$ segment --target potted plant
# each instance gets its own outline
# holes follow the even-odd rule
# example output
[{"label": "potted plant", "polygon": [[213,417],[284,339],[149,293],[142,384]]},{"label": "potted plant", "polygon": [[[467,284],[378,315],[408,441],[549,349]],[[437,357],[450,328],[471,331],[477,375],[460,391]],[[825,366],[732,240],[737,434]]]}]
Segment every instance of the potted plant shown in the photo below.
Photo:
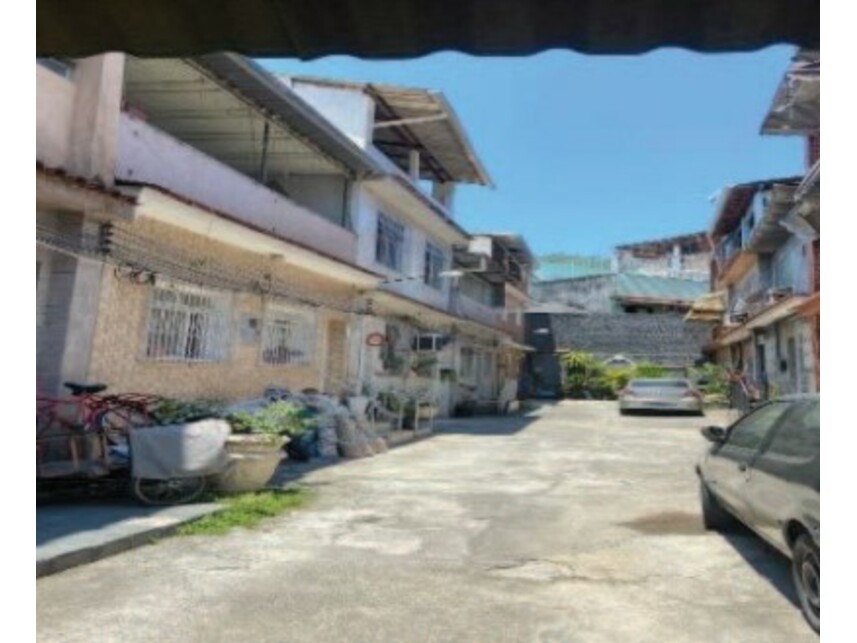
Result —
[{"label": "potted plant", "polygon": [[227,441],[226,448],[231,460],[230,467],[219,477],[218,486],[221,491],[233,493],[257,490],[263,488],[271,478],[284,455],[283,448],[291,440],[296,439],[314,427],[314,422],[303,406],[292,402],[280,401],[271,404],[254,413],[240,412],[226,417],[232,427],[232,434]]}]

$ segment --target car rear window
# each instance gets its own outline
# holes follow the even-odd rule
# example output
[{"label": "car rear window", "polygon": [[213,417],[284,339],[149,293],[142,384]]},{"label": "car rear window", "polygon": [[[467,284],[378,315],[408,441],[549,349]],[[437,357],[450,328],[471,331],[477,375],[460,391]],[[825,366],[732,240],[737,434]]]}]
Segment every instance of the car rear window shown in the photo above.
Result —
[{"label": "car rear window", "polygon": [[689,388],[689,383],[684,380],[674,380],[664,379],[662,380],[633,380],[629,383],[629,387],[634,388],[683,388],[681,389]]}]

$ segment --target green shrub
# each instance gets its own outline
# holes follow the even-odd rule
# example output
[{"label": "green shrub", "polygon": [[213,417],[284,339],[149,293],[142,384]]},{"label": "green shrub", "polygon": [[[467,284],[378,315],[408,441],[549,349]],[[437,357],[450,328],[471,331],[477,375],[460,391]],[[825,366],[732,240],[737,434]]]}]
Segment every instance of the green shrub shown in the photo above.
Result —
[{"label": "green shrub", "polygon": [[692,369],[692,375],[702,393],[708,396],[728,396],[729,388],[729,384],[726,369],[719,365],[712,363],[707,363],[702,366]]},{"label": "green shrub", "polygon": [[648,378],[655,379],[664,377],[668,374],[666,368],[658,364],[650,362],[640,362],[633,367],[633,378],[639,378],[643,379]]},{"label": "green shrub", "polygon": [[207,399],[183,400],[169,398],[160,399],[150,413],[151,417],[155,424],[161,425],[178,424],[211,417],[221,417],[226,406],[221,400]]},{"label": "green shrub", "polygon": [[230,415],[228,419],[235,433],[245,433],[285,436],[295,438],[314,427],[315,421],[305,407],[290,402],[280,401],[269,405],[253,413],[245,412],[240,412]]},{"label": "green shrub", "polygon": [[584,351],[573,351],[562,355],[560,361],[565,374],[563,390],[564,395],[573,399],[603,399],[610,396],[610,385],[605,379],[607,368],[593,355]]}]

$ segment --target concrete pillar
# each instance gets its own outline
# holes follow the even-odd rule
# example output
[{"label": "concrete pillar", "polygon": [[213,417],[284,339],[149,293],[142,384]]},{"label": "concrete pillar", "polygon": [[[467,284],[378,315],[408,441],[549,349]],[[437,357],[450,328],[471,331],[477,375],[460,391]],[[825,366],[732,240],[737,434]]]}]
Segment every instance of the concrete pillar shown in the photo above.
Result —
[{"label": "concrete pillar", "polygon": [[69,171],[76,175],[97,179],[106,185],[112,185],[116,162],[119,118],[123,93],[124,53],[109,53],[77,61],[74,72],[75,98],[70,137]]},{"label": "concrete pillar", "polygon": [[411,177],[414,181],[418,181],[420,178],[420,154],[418,150],[413,149],[409,151],[409,173]]},{"label": "concrete pillar", "polygon": [[453,208],[454,196],[456,184],[452,182],[434,182],[432,188],[432,196],[441,203],[452,213]]},{"label": "concrete pillar", "polygon": [[[64,393],[62,383],[66,381],[87,381],[97,317],[103,270],[103,264],[96,260],[74,257],[53,251],[47,251],[51,260],[44,263],[42,269],[46,274],[40,276],[40,283],[44,279],[44,292],[38,294],[43,301],[40,323],[37,327],[37,364],[38,384],[42,392],[51,394]],[[64,234],[72,234],[81,229],[82,217],[63,216],[58,226]]]}]

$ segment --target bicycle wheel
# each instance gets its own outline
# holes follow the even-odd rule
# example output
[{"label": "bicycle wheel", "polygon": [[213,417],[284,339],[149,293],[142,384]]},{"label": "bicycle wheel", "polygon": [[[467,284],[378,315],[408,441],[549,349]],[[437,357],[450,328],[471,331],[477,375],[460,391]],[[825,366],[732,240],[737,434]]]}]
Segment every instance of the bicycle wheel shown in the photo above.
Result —
[{"label": "bicycle wheel", "polygon": [[136,499],[144,504],[151,505],[171,505],[187,503],[193,501],[203,493],[207,485],[205,477],[201,476],[180,478],[164,480],[137,478],[132,478],[132,492]]},{"label": "bicycle wheel", "polygon": [[92,423],[95,429],[103,432],[110,444],[115,445],[128,445],[128,433],[135,428],[149,425],[152,423],[147,413],[135,408],[120,406],[115,406],[98,412],[95,416]]}]

